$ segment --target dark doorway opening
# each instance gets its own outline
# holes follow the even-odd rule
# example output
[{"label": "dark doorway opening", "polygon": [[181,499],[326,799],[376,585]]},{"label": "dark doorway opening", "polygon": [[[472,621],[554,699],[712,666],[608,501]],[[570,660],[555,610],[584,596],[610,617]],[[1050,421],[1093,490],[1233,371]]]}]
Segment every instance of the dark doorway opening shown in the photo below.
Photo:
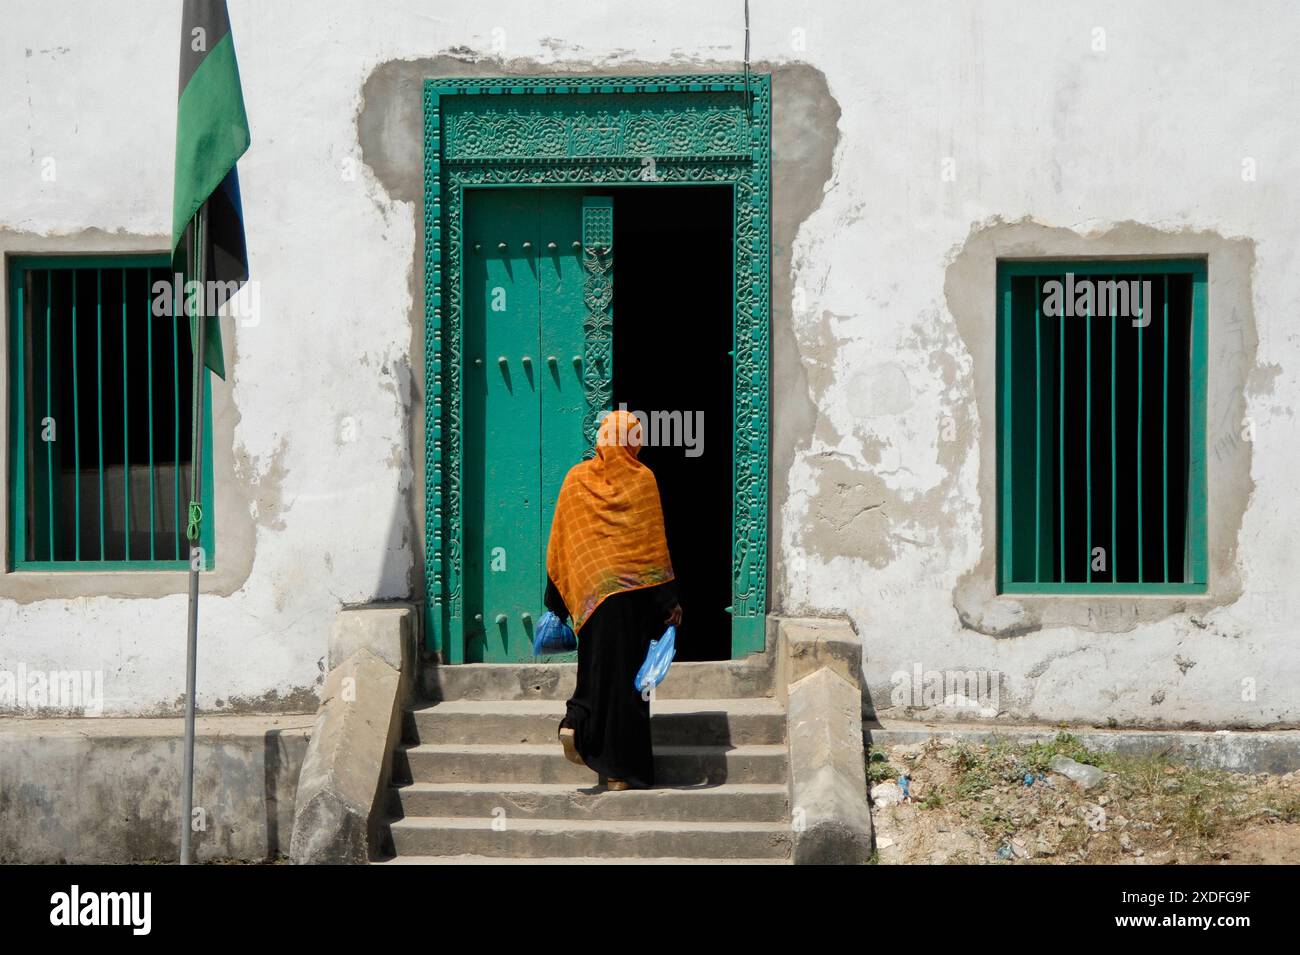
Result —
[{"label": "dark doorway opening", "polygon": [[655,472],[663,505],[667,535],[683,610],[677,641],[679,660],[730,659],[732,530],[733,394],[733,200],[731,187],[650,186],[614,189],[614,347],[613,404],[646,414],[651,435],[640,457]]}]

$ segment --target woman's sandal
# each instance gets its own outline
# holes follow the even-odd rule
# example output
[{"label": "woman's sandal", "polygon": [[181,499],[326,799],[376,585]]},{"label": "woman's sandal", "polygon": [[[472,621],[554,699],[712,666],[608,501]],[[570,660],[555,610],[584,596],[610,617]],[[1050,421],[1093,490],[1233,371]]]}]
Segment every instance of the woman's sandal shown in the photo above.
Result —
[{"label": "woman's sandal", "polygon": [[631,787],[627,782],[620,780],[609,778],[606,784],[609,791],[628,791]]},{"label": "woman's sandal", "polygon": [[569,761],[577,765],[586,765],[576,748],[575,733],[574,728],[564,727],[559,728],[559,738],[562,745],[565,758]]}]

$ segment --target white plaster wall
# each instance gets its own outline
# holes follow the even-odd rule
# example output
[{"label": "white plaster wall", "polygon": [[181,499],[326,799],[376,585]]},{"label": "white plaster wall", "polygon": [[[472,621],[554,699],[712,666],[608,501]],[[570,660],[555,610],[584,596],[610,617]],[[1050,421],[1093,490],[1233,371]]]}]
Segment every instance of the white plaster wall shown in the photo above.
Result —
[{"label": "white plaster wall", "polygon": [[[842,112],[840,145],[823,205],[797,233],[793,279],[805,305],[794,317],[801,345],[835,344],[833,384],[814,398],[830,425],[794,458],[775,558],[787,568],[786,611],[850,613],[864,638],[868,679],[877,695],[897,669],[995,668],[1018,715],[1263,724],[1300,718],[1300,661],[1287,620],[1295,618],[1296,422],[1297,221],[1291,202],[1300,166],[1295,117],[1300,8],[1284,2],[853,2],[753,3],[753,59],[808,63],[824,73]],[[883,568],[855,558],[823,556],[805,537],[819,457],[830,454],[864,471],[868,444],[885,449],[876,468],[904,501],[935,487],[947,477],[938,455],[939,430],[954,404],[972,400],[973,372],[944,297],[945,270],[974,226],[1000,216],[1086,231],[1129,220],[1171,229],[1206,229],[1256,242],[1254,300],[1261,360],[1281,366],[1270,393],[1253,395],[1255,491],[1238,544],[1245,595],[1202,630],[1180,617],[1120,635],[1057,630],[1000,640],[961,629],[951,603],[955,582],[978,562],[982,548],[976,444],[994,436],[976,433],[944,512],[961,545],[943,548],[901,514],[889,532],[917,539]],[[261,324],[238,330],[232,396],[240,415],[235,450],[250,482],[272,481],[277,513],[259,518],[253,573],[236,594],[204,599],[199,705],[288,694],[318,681],[330,619],[341,603],[405,593],[414,551],[404,532],[412,467],[404,433],[411,340],[408,283],[416,226],[412,204],[391,200],[360,162],[355,123],[362,82],[379,63],[467,47],[480,53],[612,67],[637,59],[680,66],[741,55],[739,4],[608,2],[230,1],[254,144],[240,167],[252,272],[260,284]],[[94,228],[162,237],[169,230],[179,5],[171,1],[8,0],[0,51],[0,229],[54,236]],[[0,605],[0,667],[105,670],[107,712],[141,713],[174,703],[182,692],[184,596],[156,600],[95,598]],[[933,371],[932,349],[949,351],[964,375],[951,388]],[[1241,678],[1256,678],[1258,700],[1241,701]],[[41,182],[41,160],[56,159],[58,180]],[[1257,182],[1241,181],[1245,156],[1258,162]],[[943,157],[956,159],[956,181],[940,178]],[[1096,27],[1106,30],[1106,52],[1092,51]],[[355,422],[356,441],[340,440],[345,418]],[[1157,682],[1167,693],[1158,710],[1149,699]],[[1183,675],[1175,654],[1197,662]]]},{"label": "white plaster wall", "polygon": [[[1300,9],[1288,4],[1146,3],[1009,3],[868,5],[859,41],[812,53],[843,108],[843,136],[833,189],[799,234],[796,283],[810,290],[808,310],[797,317],[803,340],[820,342],[825,319],[837,344],[836,381],[818,401],[841,438],[835,445],[818,439],[794,464],[781,552],[799,568],[790,574],[791,611],[844,607],[862,632],[875,705],[887,707],[894,672],[990,669],[1003,673],[1001,707],[1015,716],[1074,720],[1261,725],[1300,717],[1300,658],[1294,642],[1296,505],[1289,491],[1297,470],[1294,308],[1299,293],[1295,219],[1287,214],[1300,164],[1287,104],[1295,94],[1296,53],[1284,38],[1297,23]],[[945,478],[936,453],[940,429],[958,404],[974,400],[972,378],[950,390],[932,368],[930,348],[949,350],[963,370],[971,367],[945,300],[944,271],[975,225],[1024,218],[1088,233],[1128,219],[1169,230],[1207,230],[1255,241],[1254,305],[1262,362],[1281,366],[1270,393],[1248,396],[1256,431],[1252,472],[1256,486],[1237,545],[1245,596],[1194,625],[1184,615],[1122,633],[1095,633],[1060,627],[1017,638],[992,638],[961,628],[952,605],[955,583],[976,564],[982,543],[976,452],[968,454],[945,510],[960,546],[931,546],[933,529],[897,523],[890,531],[923,542],[901,547],[888,567],[809,553],[804,534],[820,455],[832,454],[867,472],[864,442],[884,442],[878,470],[904,500],[924,494]],[[1257,161],[1257,181],[1242,181],[1243,157]],[[941,180],[943,157],[956,160],[956,182]],[[1094,28],[1105,29],[1106,52],[1093,52]]]}]

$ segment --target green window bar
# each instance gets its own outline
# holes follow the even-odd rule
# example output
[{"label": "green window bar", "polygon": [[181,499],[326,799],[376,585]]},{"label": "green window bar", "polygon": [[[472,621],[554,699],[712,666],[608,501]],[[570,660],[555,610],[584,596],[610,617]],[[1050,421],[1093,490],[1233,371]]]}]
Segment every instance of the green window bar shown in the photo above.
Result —
[{"label": "green window bar", "polygon": [[[188,570],[184,537],[190,462],[190,390],[192,359],[187,322],[175,295],[156,308],[155,283],[174,280],[166,254],[87,257],[21,257],[10,260],[10,474],[10,567],[16,571]],[[208,570],[215,565],[211,389],[207,389],[203,405],[204,459],[202,545]]]},{"label": "green window bar", "polygon": [[998,580],[1000,593],[1087,593],[1175,594],[1204,592],[1207,586],[1205,452],[1206,337],[1206,264],[1203,260],[1004,261],[998,266],[997,385]]}]

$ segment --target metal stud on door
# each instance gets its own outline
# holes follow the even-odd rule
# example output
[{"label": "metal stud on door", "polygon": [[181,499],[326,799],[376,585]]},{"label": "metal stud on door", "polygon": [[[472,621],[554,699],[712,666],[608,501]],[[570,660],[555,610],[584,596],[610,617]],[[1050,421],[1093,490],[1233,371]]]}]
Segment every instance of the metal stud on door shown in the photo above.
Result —
[{"label": "metal stud on door", "polygon": [[466,271],[465,470],[465,660],[497,663],[530,658],[533,627],[546,583],[545,558],[553,507],[565,474],[594,442],[594,423],[589,438],[585,426],[610,406],[612,364],[612,199],[587,197],[575,189],[475,190],[467,199]]},{"label": "metal stud on door", "polygon": [[534,357],[540,352],[536,237],[538,202],[533,190],[484,190],[467,198],[466,310],[472,320],[466,326],[465,423],[465,554],[466,660],[505,660],[515,658],[531,640],[531,618],[540,597],[536,587],[536,543],[541,536],[539,394]]},{"label": "metal stud on door", "polygon": [[541,404],[543,533],[539,551],[539,587],[545,587],[545,552],[555,502],[567,470],[582,459],[587,444],[583,433],[589,390],[584,382],[586,309],[583,296],[586,274],[583,263],[582,235],[586,204],[591,200],[575,190],[551,190],[543,194],[540,217],[544,251],[540,262],[540,334],[545,363],[541,376],[542,400]]}]

